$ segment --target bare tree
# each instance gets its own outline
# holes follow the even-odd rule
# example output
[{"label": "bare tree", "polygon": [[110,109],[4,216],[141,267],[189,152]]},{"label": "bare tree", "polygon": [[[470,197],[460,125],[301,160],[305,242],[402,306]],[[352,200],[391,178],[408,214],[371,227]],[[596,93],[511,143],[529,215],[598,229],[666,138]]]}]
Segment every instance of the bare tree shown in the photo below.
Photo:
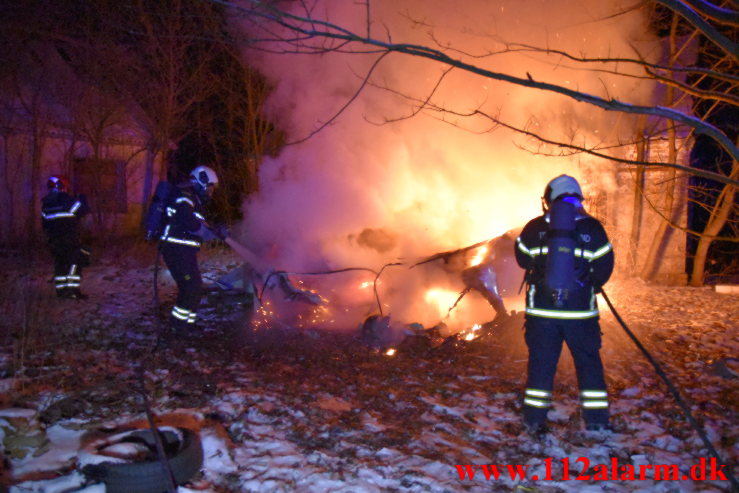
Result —
[{"label": "bare tree", "polygon": [[[712,46],[720,55],[715,63],[709,66],[682,64],[674,60],[663,65],[648,61],[637,52],[630,58],[587,58],[551,48],[508,44],[505,51],[529,51],[571,61],[583,70],[600,71],[627,77],[635,77],[619,70],[622,66],[641,67],[644,80],[657,82],[672,93],[667,104],[635,104],[608,95],[599,96],[533,77],[489,69],[476,62],[500,52],[467,53],[454,46],[453,41],[439,42],[434,36],[431,27],[428,45],[393,42],[393,32],[379,29],[359,33],[329,19],[330,9],[311,8],[303,2],[279,2],[252,0],[203,0],[223,5],[249,25],[252,34],[251,45],[276,53],[326,54],[332,51],[376,56],[379,64],[388,55],[409,56],[428,60],[446,67],[434,88],[425,96],[411,96],[382,82],[369,82],[405,97],[416,103],[414,111],[400,118],[411,117],[421,111],[458,117],[485,117],[495,124],[521,133],[551,148],[559,148],[561,154],[584,153],[619,164],[670,169],[716,181],[724,186],[709,225],[702,234],[691,281],[695,285],[702,283],[704,258],[703,253],[731,214],[735,214],[733,197],[739,181],[736,169],[739,152],[735,139],[703,113],[694,112],[689,104],[680,104],[686,97],[739,107],[736,89],[738,83],[736,29],[739,25],[739,13],[730,6],[715,5],[705,1],[687,3],[677,0],[657,0],[660,5],[692,26],[693,37]],[[434,92],[451,70],[475,74],[486,78],[561,96],[608,111],[637,115],[661,122],[659,129],[668,133],[688,131],[712,139],[735,163],[729,173],[696,168],[677,162],[674,143],[667,159],[654,163],[641,157],[627,158],[615,152],[611,145],[587,146],[545,135],[533,128],[520,128],[480,109],[460,110],[434,101]],[[672,222],[668,214],[651,250],[650,259],[641,274],[650,278],[655,270],[660,244]],[[370,11],[368,3],[357,7],[357,16]],[[696,79],[714,81],[709,85],[695,83]],[[423,26],[423,19],[410,19]],[[673,45],[673,53],[683,49]],[[368,16],[365,25],[370,26],[372,21]]]},{"label": "bare tree", "polygon": [[158,156],[166,156],[189,130],[188,114],[193,106],[207,99],[214,86],[208,77],[212,76],[208,44],[217,41],[221,26],[212,6],[186,0],[170,0],[154,3],[138,0],[124,4],[112,1],[94,2],[95,18],[100,27],[89,40],[94,43],[98,38],[111,39],[111,43],[98,52],[95,61],[103,66],[106,73],[105,84],[129,104],[128,109],[148,136],[146,168],[143,202],[147,202],[154,185],[154,162]]},{"label": "bare tree", "polygon": [[[632,104],[613,98],[608,99],[555,84],[517,76],[507,73],[490,70],[464,61],[463,53],[454,49],[392,42],[390,33],[385,40],[356,33],[346,28],[323,19],[312,16],[312,9],[300,15],[279,8],[280,3],[256,0],[242,0],[238,3],[224,0],[202,0],[230,7],[233,12],[255,26],[265,36],[253,43],[277,43],[278,48],[269,48],[287,53],[319,54],[334,51],[383,54],[394,53],[418,57],[438,62],[444,65],[492,79],[560,95],[610,111],[656,116],[670,121],[677,125],[685,125],[697,132],[711,137],[735,159],[739,158],[739,149],[727,135],[714,125],[686,112],[657,105],[651,106]],[[736,180],[718,174],[708,175],[724,183],[739,184]],[[661,1],[671,9],[683,3],[673,0]],[[619,60],[606,59],[582,60],[588,62],[612,63]],[[689,172],[694,171],[674,163],[658,163],[662,165],[669,165]],[[738,55],[735,51],[729,55],[736,63]],[[646,63],[641,61],[626,59],[622,62]],[[731,72],[717,72],[731,78]],[[542,48],[536,48],[540,51],[549,51]]]}]

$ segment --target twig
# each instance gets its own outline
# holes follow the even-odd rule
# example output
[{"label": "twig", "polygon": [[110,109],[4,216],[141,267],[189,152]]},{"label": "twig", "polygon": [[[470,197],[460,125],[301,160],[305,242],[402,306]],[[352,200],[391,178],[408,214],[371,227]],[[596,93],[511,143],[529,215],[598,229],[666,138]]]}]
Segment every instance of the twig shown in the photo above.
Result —
[{"label": "twig", "polygon": [[176,493],[177,487],[175,478],[166,455],[159,431],[156,426],[146,390],[143,369],[140,364],[137,368],[137,373],[139,384],[138,390],[142,397],[143,404],[147,418],[148,423],[153,435],[156,449],[162,468],[163,473],[167,479],[167,493]]}]

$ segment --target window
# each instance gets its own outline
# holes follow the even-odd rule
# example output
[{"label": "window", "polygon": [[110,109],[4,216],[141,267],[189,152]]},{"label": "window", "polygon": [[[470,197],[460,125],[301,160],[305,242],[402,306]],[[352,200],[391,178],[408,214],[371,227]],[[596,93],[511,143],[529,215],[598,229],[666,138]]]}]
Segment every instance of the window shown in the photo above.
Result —
[{"label": "window", "polygon": [[86,195],[92,209],[100,212],[117,213],[124,213],[128,212],[125,163],[112,160],[92,159],[77,159],[74,163],[74,190]]}]

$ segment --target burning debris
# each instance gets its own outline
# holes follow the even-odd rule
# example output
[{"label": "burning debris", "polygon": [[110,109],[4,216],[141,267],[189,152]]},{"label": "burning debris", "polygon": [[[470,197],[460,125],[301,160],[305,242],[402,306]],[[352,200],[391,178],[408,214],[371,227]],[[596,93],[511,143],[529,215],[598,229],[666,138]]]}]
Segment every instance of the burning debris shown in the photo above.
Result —
[{"label": "burning debris", "polygon": [[[508,325],[518,322],[506,310],[502,293],[511,293],[510,271],[501,278],[497,269],[505,268],[513,250],[512,245],[516,232],[510,233],[460,249],[438,253],[411,265],[409,270],[421,265],[428,265],[423,271],[419,269],[410,274],[424,279],[425,293],[422,300],[408,299],[407,304],[420,303],[436,309],[438,316],[408,321],[415,311],[403,311],[405,306],[397,306],[397,297],[391,306],[381,301],[381,296],[392,295],[400,283],[417,283],[397,269],[384,283],[380,278],[387,267],[404,265],[397,263],[386,264],[380,271],[359,267],[319,272],[293,273],[270,268],[262,274],[248,261],[218,277],[208,295],[208,306],[203,310],[210,310],[222,315],[229,312],[242,315],[237,322],[248,334],[246,339],[255,340],[262,338],[273,339],[277,332],[311,331],[317,328],[345,328],[353,316],[364,318],[357,328],[357,341],[388,358],[406,354],[422,356],[449,351],[462,351],[489,338],[499,338]],[[479,304],[477,312],[471,312],[469,301],[459,310],[458,305],[470,291],[477,291],[487,303],[486,308]],[[331,275],[352,271],[368,271],[374,279],[352,274],[338,283],[326,279]],[[301,278],[293,281],[293,277],[314,276],[316,287],[308,287]],[[486,323],[478,317],[486,317],[491,306],[495,312],[495,319]],[[396,309],[394,319],[386,310],[391,308]],[[502,279],[504,288],[499,287]]]},{"label": "burning debris", "polygon": [[[451,267],[460,271],[459,275],[464,285],[464,289],[459,294],[453,303],[449,304],[448,316],[466,294],[472,291],[479,292],[495,311],[497,316],[507,316],[503,294],[511,294],[515,292],[515,279],[522,278],[522,272],[516,265],[513,255],[515,239],[518,234],[519,230],[511,230],[498,237],[455,250],[435,254],[417,263],[413,267],[429,263],[438,260],[443,260],[444,264],[448,266],[463,265],[463,267]],[[433,290],[428,290],[427,297],[438,298],[441,294]],[[499,283],[499,276],[504,284]]]},{"label": "burning debris", "polygon": [[[303,302],[314,305],[321,305],[327,301],[314,291],[306,288],[298,288],[291,282],[286,272],[271,272],[265,281],[265,286],[269,286],[272,276],[277,279],[276,284],[282,291],[286,300]],[[298,281],[299,286],[303,285],[303,281]]]},{"label": "burning debris", "polygon": [[371,315],[359,326],[359,340],[364,344],[382,353],[386,356],[393,356],[406,354],[416,356],[423,356],[440,352],[461,351],[480,343],[485,344],[492,340],[499,341],[512,333],[511,328],[523,326],[523,316],[514,311],[511,316],[499,317],[492,321],[484,324],[475,324],[459,332],[451,333],[445,323],[441,322],[433,327],[427,328],[417,323],[411,323],[399,329],[393,329],[390,316]]},{"label": "burning debris", "polygon": [[[266,289],[280,288],[286,300],[298,301],[314,305],[319,305],[327,301],[311,289],[296,287],[285,272],[272,270],[263,275],[258,272],[253,266],[246,262],[239,267],[233,269],[221,277],[214,283],[216,287],[227,292],[240,291],[247,295],[255,296],[256,301],[260,300]],[[302,281],[298,281],[298,285],[303,285]]]},{"label": "burning debris", "polygon": [[[228,305],[232,311],[245,313],[241,323],[253,335],[265,329],[300,331],[318,328],[346,327],[352,316],[364,318],[357,328],[357,339],[361,344],[387,356],[433,353],[438,350],[461,350],[490,336],[498,338],[509,320],[499,283],[498,268],[505,265],[512,253],[514,232],[464,248],[435,254],[409,267],[410,269],[426,264],[428,268],[418,274],[426,285],[424,298],[407,303],[423,303],[438,310],[438,318],[428,317],[424,320],[407,320],[409,313],[402,312],[403,306],[391,306],[382,302],[381,296],[392,295],[398,283],[414,283],[409,277],[392,277],[384,282],[380,278],[387,266],[402,266],[398,263],[386,264],[379,272],[365,268],[349,268],[323,272],[293,273],[272,269],[260,274],[248,261],[224,274],[213,283],[216,288],[209,292],[209,303],[222,313]],[[456,307],[470,291],[477,291],[495,312],[493,320],[484,324],[485,319],[468,322],[457,314],[470,318],[488,316],[484,313],[470,313],[469,303],[461,310]],[[367,271],[374,275],[373,279],[352,276],[337,283],[332,280],[321,283],[331,275],[351,271]],[[307,275],[317,277],[316,288],[306,286],[302,279],[293,280],[291,276],[299,277]],[[509,294],[510,274],[506,272],[505,286]],[[385,310],[396,309],[394,318]]]}]

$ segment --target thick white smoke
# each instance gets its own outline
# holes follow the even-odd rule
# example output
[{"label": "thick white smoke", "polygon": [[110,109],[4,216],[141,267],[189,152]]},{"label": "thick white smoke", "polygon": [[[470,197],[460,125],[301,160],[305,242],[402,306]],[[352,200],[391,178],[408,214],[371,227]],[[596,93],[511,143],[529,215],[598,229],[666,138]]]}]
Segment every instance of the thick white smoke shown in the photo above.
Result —
[{"label": "thick white smoke", "polygon": [[[417,57],[392,53],[377,66],[364,90],[330,125],[302,143],[285,147],[277,158],[264,160],[260,169],[260,192],[245,204],[244,239],[279,269],[305,271],[360,266],[376,269],[391,261],[414,262],[429,254],[466,246],[518,227],[541,212],[539,199],[548,180],[563,172],[582,178],[582,165],[592,160],[583,157],[555,158],[531,152],[540,149],[534,140],[495,126],[487,119],[429,111],[388,123],[383,122],[411,115],[418,104],[397,94],[426,99],[448,66]],[[487,0],[452,2],[445,0],[371,1],[371,34],[380,40],[446,48],[451,56],[493,71],[556,84],[605,97],[643,103],[651,97],[652,86],[644,80],[614,76],[604,71],[584,70],[563,56],[521,49],[523,44],[567,52],[577,57],[635,57],[634,45],[651,57],[640,11],[614,16],[622,7],[618,2]],[[630,135],[634,121],[559,96],[490,79],[455,69],[448,73],[431,98],[434,103],[464,115],[478,109],[516,126],[539,132],[551,139],[571,139],[586,145],[615,142]],[[356,91],[378,54],[361,54],[344,51],[319,54],[272,54],[248,52],[246,56],[275,84],[267,116],[288,132],[288,142],[302,139],[339,111]],[[433,323],[440,315],[424,299],[425,290],[435,285],[454,291],[462,287],[441,268],[414,269],[412,275],[404,267],[389,269],[382,292],[387,311],[407,322]],[[367,30],[365,3],[342,0],[317,1],[312,15],[365,35]],[[338,275],[335,283],[357,282],[352,276]],[[348,286],[332,286],[350,299]],[[614,70],[615,64],[594,65],[595,69]],[[606,176],[610,165],[601,163]]]}]

